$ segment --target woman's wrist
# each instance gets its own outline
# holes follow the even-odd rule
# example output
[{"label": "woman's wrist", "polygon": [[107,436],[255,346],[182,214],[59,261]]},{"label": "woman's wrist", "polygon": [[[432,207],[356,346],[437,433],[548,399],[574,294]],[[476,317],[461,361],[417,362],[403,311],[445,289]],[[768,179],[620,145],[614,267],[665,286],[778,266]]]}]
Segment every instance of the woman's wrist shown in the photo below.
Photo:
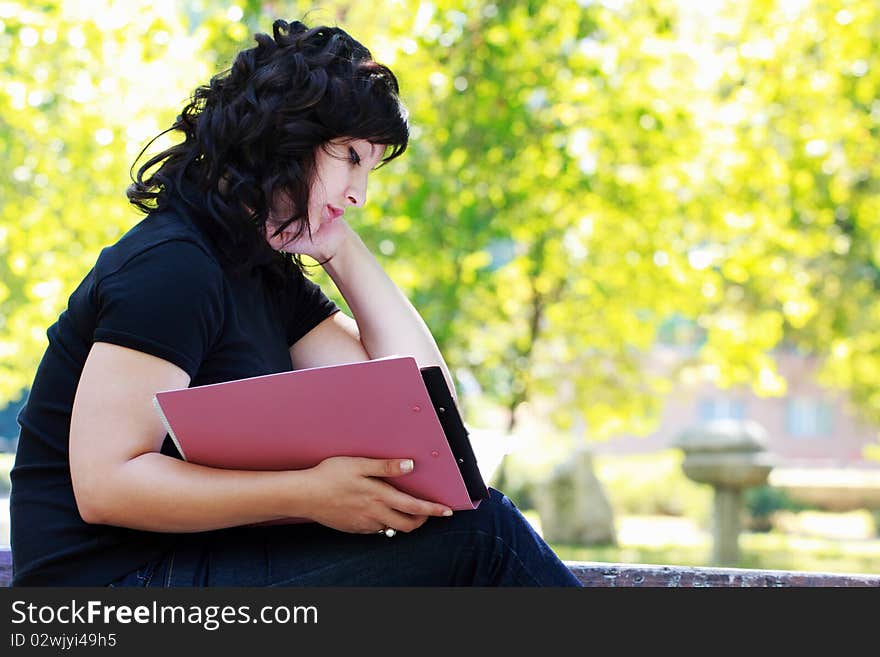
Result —
[{"label": "woman's wrist", "polygon": [[282,488],[277,498],[273,511],[284,517],[291,517],[311,519],[315,501],[313,469],[283,471],[282,478]]},{"label": "woman's wrist", "polygon": [[356,262],[359,256],[369,252],[357,233],[353,229],[346,225],[344,238],[339,242],[333,255],[322,260],[324,269],[335,282],[341,277],[348,275],[351,270],[357,266]]}]

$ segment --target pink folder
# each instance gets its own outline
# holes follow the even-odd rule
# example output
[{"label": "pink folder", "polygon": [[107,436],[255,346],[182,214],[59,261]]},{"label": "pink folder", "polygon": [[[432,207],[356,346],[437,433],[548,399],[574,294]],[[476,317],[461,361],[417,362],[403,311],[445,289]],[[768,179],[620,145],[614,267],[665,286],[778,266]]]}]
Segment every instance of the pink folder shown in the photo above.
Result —
[{"label": "pink folder", "polygon": [[[454,454],[437,412],[444,417],[444,425],[449,427],[448,419],[451,402],[445,382],[442,387],[448,401],[436,407],[414,357],[390,357],[376,360],[293,371],[157,393],[153,401],[183,459],[211,467],[254,470],[306,469],[329,457],[342,455],[381,458],[413,458],[414,472],[385,480],[399,489],[420,498],[446,504],[454,510],[473,510],[488,494],[481,478],[469,492],[462,473],[472,477],[464,467],[463,453]],[[457,418],[460,437],[468,435]],[[295,518],[262,524],[302,521]]]}]

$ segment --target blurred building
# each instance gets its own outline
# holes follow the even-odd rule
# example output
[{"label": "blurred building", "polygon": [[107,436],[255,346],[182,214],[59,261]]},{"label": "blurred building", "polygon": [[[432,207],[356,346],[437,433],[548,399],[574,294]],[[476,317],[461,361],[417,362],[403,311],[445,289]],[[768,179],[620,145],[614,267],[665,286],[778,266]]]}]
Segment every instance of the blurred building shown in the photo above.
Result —
[{"label": "blurred building", "polygon": [[[790,350],[781,350],[775,354],[779,373],[788,381],[786,395],[781,397],[758,397],[748,387],[721,389],[710,383],[679,384],[667,398],[657,430],[646,436],[623,436],[593,444],[594,453],[632,454],[652,452],[668,448],[672,440],[687,426],[713,419],[749,419],[759,422],[768,432],[768,449],[783,467],[854,468],[880,469],[880,462],[865,457],[865,446],[880,445],[878,427],[861,422],[844,397],[835,395],[817,384],[814,378],[819,359]],[[694,351],[679,347],[660,346],[655,353],[658,364],[667,368]]]}]

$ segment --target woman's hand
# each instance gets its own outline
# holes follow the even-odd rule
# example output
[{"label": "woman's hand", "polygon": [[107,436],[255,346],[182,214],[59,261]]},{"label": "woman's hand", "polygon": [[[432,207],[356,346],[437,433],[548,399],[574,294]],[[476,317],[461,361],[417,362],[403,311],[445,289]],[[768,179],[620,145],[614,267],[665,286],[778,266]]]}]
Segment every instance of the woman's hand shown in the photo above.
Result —
[{"label": "woman's hand", "polygon": [[404,476],[413,470],[405,468],[407,463],[412,464],[412,460],[362,458],[358,457],[333,457],[324,460],[318,465],[308,470],[311,503],[308,514],[309,518],[334,529],[351,533],[376,533],[388,527],[408,533],[421,526],[431,516],[452,516],[452,510],[447,506],[419,499],[401,491],[379,478]]},{"label": "woman's hand", "polygon": [[320,262],[331,260],[353,231],[342,217],[338,217],[322,221],[317,228],[312,229],[311,238],[306,230],[296,239],[288,239],[281,244],[280,250],[289,253],[307,255]]}]

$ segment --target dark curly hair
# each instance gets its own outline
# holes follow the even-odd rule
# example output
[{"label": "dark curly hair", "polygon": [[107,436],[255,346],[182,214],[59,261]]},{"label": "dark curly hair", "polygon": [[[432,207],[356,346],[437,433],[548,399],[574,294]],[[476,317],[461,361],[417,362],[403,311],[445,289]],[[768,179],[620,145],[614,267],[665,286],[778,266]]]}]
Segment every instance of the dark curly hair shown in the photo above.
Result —
[{"label": "dark curly hair", "polygon": [[[130,202],[145,213],[165,208],[173,196],[185,202],[193,218],[214,243],[230,267],[249,270],[267,265],[283,279],[288,278],[292,267],[305,271],[300,257],[274,253],[264,237],[269,210],[276,193],[285,193],[293,203],[294,214],[283,222],[278,232],[298,220],[297,236],[310,229],[307,217],[310,184],[315,165],[316,149],[335,139],[347,137],[387,146],[382,165],[405,152],[409,135],[406,110],[400,102],[397,79],[390,69],[374,61],[369,50],[340,28],[321,26],[310,29],[300,21],[275,20],[272,35],[256,33],[257,46],[238,53],[231,67],[214,76],[208,85],[198,87],[172,126],[152,139],[135,160],[135,164],[158,137],[174,130],[182,131],[185,140],[150,158],[138,171],[126,193]],[[148,169],[161,165],[146,178]]]}]

